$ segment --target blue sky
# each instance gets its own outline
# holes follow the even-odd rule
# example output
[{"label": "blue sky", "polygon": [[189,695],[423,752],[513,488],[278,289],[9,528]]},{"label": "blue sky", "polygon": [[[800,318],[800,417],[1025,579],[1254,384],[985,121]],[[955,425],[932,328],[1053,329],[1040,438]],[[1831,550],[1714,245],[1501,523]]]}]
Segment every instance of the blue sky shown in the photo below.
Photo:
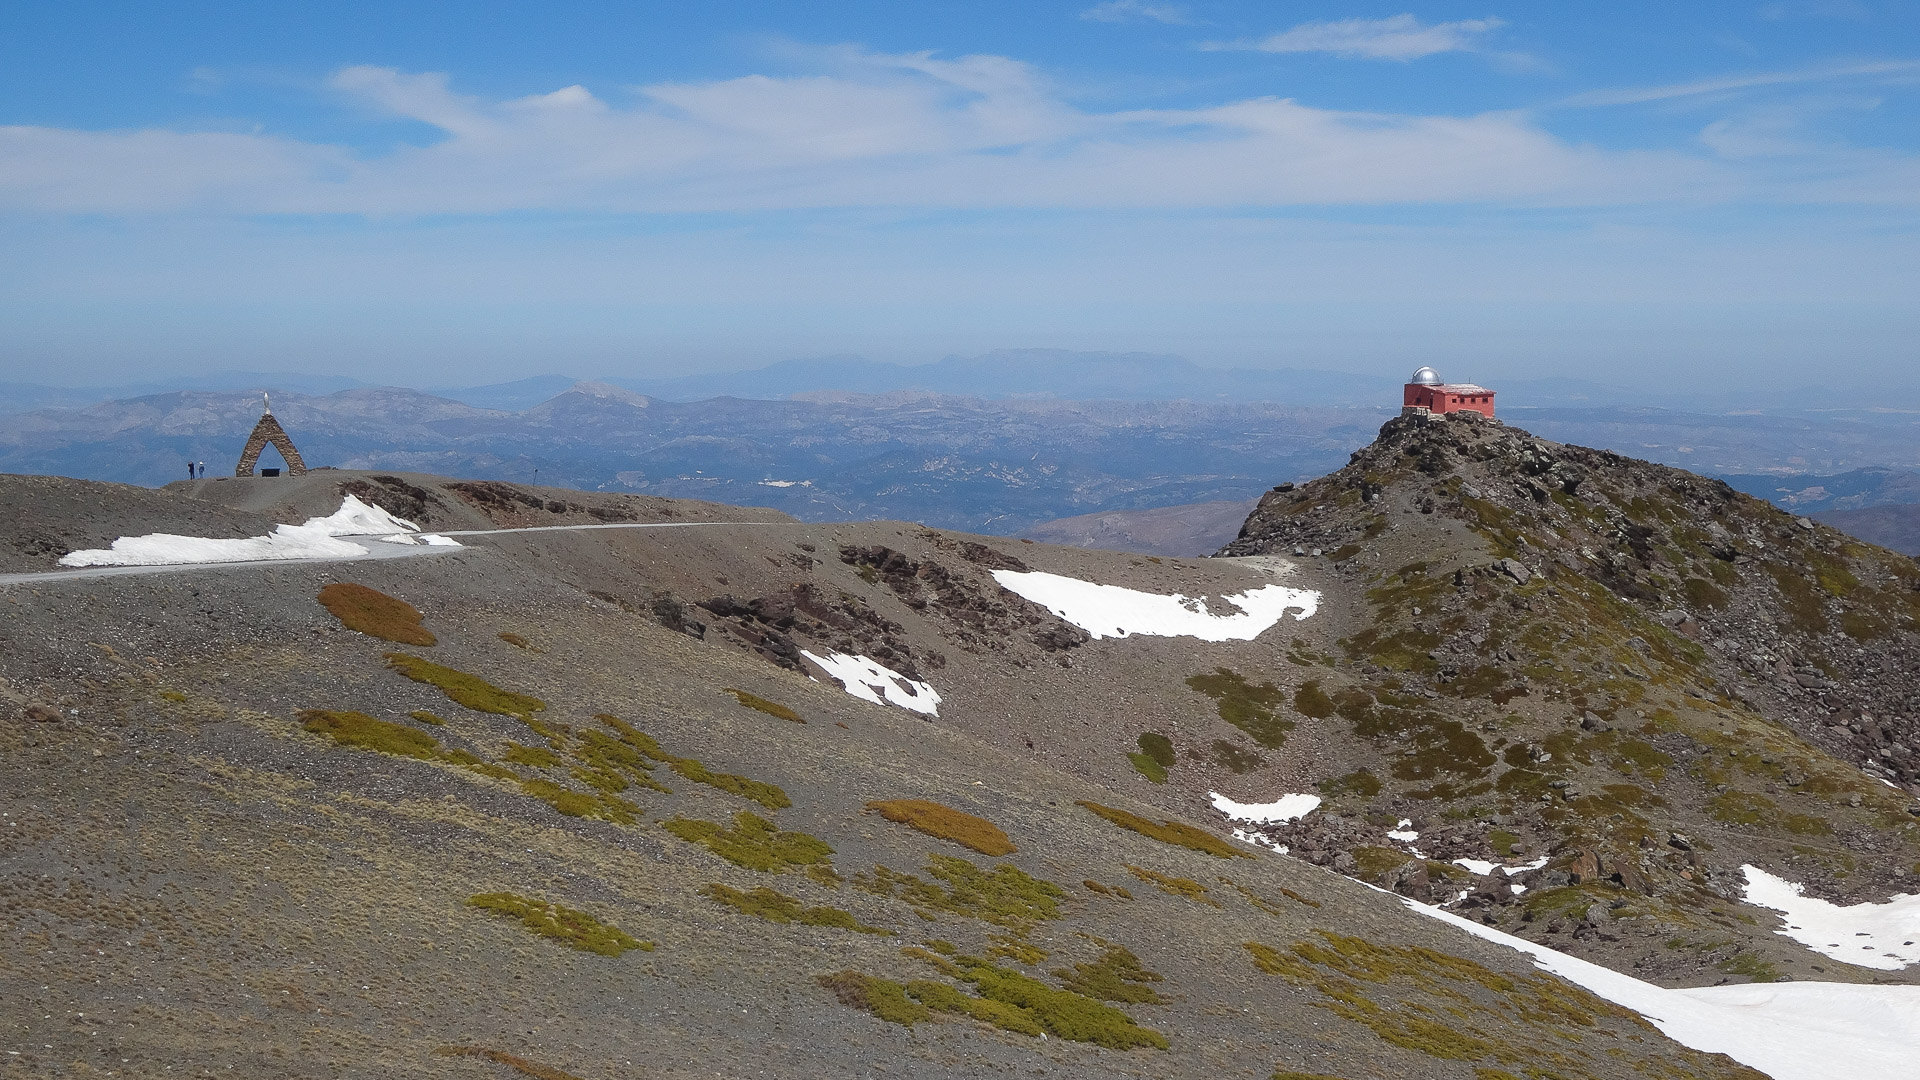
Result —
[{"label": "blue sky", "polygon": [[0,12],[0,380],[84,383],[223,369],[324,371],[415,385],[477,383],[545,372],[651,376],[842,352],[912,362],[1005,346],[1177,352],[1202,363],[1396,372],[1426,362],[1482,380],[1607,372],[1683,390],[1730,378],[1871,388],[1915,360],[1920,289],[1920,13],[1913,4],[1858,0],[1606,5],[1105,2],[664,5],[643,3],[17,4]]}]

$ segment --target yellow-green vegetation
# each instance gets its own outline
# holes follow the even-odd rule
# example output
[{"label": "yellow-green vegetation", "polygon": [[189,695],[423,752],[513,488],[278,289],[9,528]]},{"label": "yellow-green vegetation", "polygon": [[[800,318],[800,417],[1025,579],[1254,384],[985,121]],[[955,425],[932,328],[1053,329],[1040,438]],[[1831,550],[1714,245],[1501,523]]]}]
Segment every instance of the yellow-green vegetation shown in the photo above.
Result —
[{"label": "yellow-green vegetation", "polygon": [[434,686],[455,703],[480,712],[529,718],[532,714],[546,709],[546,703],[540,699],[504,690],[476,676],[406,654],[388,652],[385,656],[391,668],[412,680]]},{"label": "yellow-green vegetation", "polygon": [[[1276,905],[1229,878],[1222,876],[1218,880],[1234,888],[1241,896],[1258,909],[1272,915],[1284,917],[1288,914]],[[1281,894],[1291,900],[1312,908],[1318,908],[1322,906],[1321,902],[1306,897],[1286,887],[1278,887]]]},{"label": "yellow-green vegetation", "polygon": [[583,793],[544,779],[519,779],[519,785],[523,792],[546,803],[559,813],[570,817],[593,818],[620,824],[632,824],[638,819],[639,806],[608,792]]},{"label": "yellow-green vegetation", "polygon": [[1370,799],[1380,793],[1383,785],[1379,778],[1367,769],[1363,768],[1330,780],[1320,782],[1319,787],[1324,794],[1329,797],[1351,794]]},{"label": "yellow-green vegetation", "polygon": [[506,744],[507,748],[501,755],[501,760],[536,768],[548,768],[557,767],[563,762],[559,756],[545,747],[531,747],[510,741]]},{"label": "yellow-green vegetation", "polygon": [[1531,1076],[1588,1077],[1617,1074],[1624,1065],[1650,1077],[1690,1076],[1759,1078],[1759,1074],[1714,1055],[1681,1050],[1689,1074],[1674,1072],[1672,1061],[1636,1061],[1629,1055],[1653,1029],[1636,1014],[1546,973],[1509,975],[1457,956],[1418,946],[1380,946],[1362,939],[1321,931],[1322,942],[1299,941],[1284,951],[1253,941],[1244,945],[1258,969],[1315,990],[1324,998],[1314,1005],[1365,1027],[1387,1043],[1439,1059],[1516,1066]]},{"label": "yellow-green vegetation", "polygon": [[1028,1022],[1055,1037],[1118,1049],[1141,1047],[1168,1048],[1168,1042],[1163,1034],[1137,1024],[1125,1012],[1073,990],[1058,990],[1026,975],[973,956],[941,957],[924,950],[908,950],[952,978],[972,984],[981,998],[1014,1008]]},{"label": "yellow-green vegetation", "polygon": [[524,897],[506,891],[473,895],[465,902],[468,906],[518,920],[526,927],[544,937],[558,941],[573,948],[606,956],[618,956],[630,950],[653,951],[654,943],[637,940],[615,926],[603,923],[592,915],[548,901]]},{"label": "yellow-green vegetation", "polygon": [[1303,715],[1317,719],[1324,719],[1334,715],[1334,702],[1321,687],[1318,680],[1309,680],[1296,690],[1294,697],[1294,708]]},{"label": "yellow-green vegetation", "polygon": [[442,726],[446,725],[446,720],[434,713],[426,710],[414,710],[408,714],[410,718],[418,722],[434,726]]},{"label": "yellow-green vegetation", "polygon": [[1752,953],[1741,951],[1718,965],[1719,970],[1728,974],[1744,976],[1754,982],[1775,982],[1780,980],[1781,976],[1777,968],[1767,960]]},{"label": "yellow-green vegetation", "polygon": [[871,874],[856,874],[853,880],[855,887],[875,894],[902,900],[924,911],[945,913],[983,920],[1019,930],[1037,921],[1057,918],[1066,892],[1051,882],[1029,876],[1011,863],[1002,863],[987,871],[966,859],[936,854],[928,857],[927,872],[934,882],[877,865]]},{"label": "yellow-green vegetation", "polygon": [[1037,1037],[1045,1030],[1029,1012],[1002,1002],[966,994],[948,984],[927,980],[914,980],[906,984],[906,993],[929,1008],[937,1012],[963,1015],[1018,1034]]},{"label": "yellow-green vegetation", "polygon": [[1052,973],[1067,990],[1092,998],[1127,1003],[1160,1003],[1165,1000],[1149,984],[1163,981],[1163,976],[1143,967],[1136,955],[1121,945],[1106,944],[1105,950],[1095,962],[1075,964],[1071,969],[1058,969]]},{"label": "yellow-green vegetation", "polygon": [[496,636],[502,641],[521,649],[538,652],[525,637],[513,632],[501,631]]},{"label": "yellow-green vegetation", "polygon": [[708,821],[675,817],[663,823],[663,827],[680,839],[703,845],[718,856],[745,868],[763,872],[782,873],[790,867],[829,864],[834,849],[823,841],[806,833],[778,830],[772,822],[750,812],[736,813],[732,829]]},{"label": "yellow-green vegetation", "polygon": [[652,762],[665,762],[682,777],[756,802],[769,809],[782,809],[792,805],[791,799],[780,786],[738,775],[711,771],[698,760],[676,756],[666,752],[656,740],[610,714],[596,714],[596,719],[614,731],[617,738],[593,730],[581,733],[581,746],[574,752],[595,775],[587,776],[576,770],[575,774],[585,782],[605,789],[622,790],[628,777],[640,785],[665,792],[670,790],[651,778]]},{"label": "yellow-green vegetation", "polygon": [[162,699],[176,704],[185,703],[188,699],[187,695],[182,691],[168,689],[160,691],[159,695]]},{"label": "yellow-green vegetation", "polygon": [[1163,784],[1167,779],[1167,769],[1175,765],[1176,759],[1173,746],[1169,738],[1161,733],[1148,732],[1140,735],[1137,740],[1139,751],[1129,753],[1128,757],[1135,769],[1152,782]]},{"label": "yellow-green vegetation", "polygon": [[357,711],[303,710],[296,715],[308,731],[329,736],[336,744],[418,759],[436,758],[437,739],[413,728],[381,720]]},{"label": "yellow-green vegetation", "polygon": [[1109,886],[1092,879],[1085,879],[1082,884],[1088,889],[1098,894],[1115,896],[1127,900],[1133,900],[1131,892],[1122,886]]},{"label": "yellow-green vegetation", "polygon": [[723,692],[732,694],[741,705],[781,719],[804,724],[806,720],[789,707],[743,690],[728,688]]},{"label": "yellow-green vegetation", "polygon": [[1359,873],[1363,879],[1375,879],[1415,860],[1412,856],[1396,849],[1380,846],[1364,845],[1355,847],[1352,852]]},{"label": "yellow-green vegetation", "polygon": [[456,1046],[440,1046],[433,1051],[436,1056],[478,1058],[507,1066],[535,1080],[581,1080],[576,1075],[501,1050],[475,1046]]},{"label": "yellow-green vegetation", "polygon": [[783,789],[776,785],[732,774],[712,772],[698,761],[690,758],[673,758],[670,767],[678,774],[686,778],[759,803],[769,809],[781,809],[791,806],[792,802]]},{"label": "yellow-green vegetation", "polygon": [[1018,848],[1000,827],[985,819],[956,810],[936,802],[920,799],[898,799],[868,802],[867,808],[880,814],[889,821],[905,824],[926,834],[954,842],[985,855],[996,857],[1012,853]]},{"label": "yellow-green vegetation", "polygon": [[1167,769],[1173,769],[1173,741],[1158,732],[1141,732],[1139,740],[1139,753],[1128,753],[1127,760],[1133,762],[1133,769],[1156,784],[1165,784],[1167,780]]},{"label": "yellow-green vegetation", "polygon": [[1227,740],[1221,739],[1213,741],[1211,748],[1214,761],[1235,774],[1242,774],[1258,767],[1264,763],[1264,759],[1257,753],[1246,750]]},{"label": "yellow-green vegetation", "polygon": [[1223,858],[1253,858],[1252,853],[1237,848],[1222,838],[1194,827],[1169,820],[1157,823],[1126,811],[1083,800],[1078,805],[1115,824],[1161,842],[1190,849]]},{"label": "yellow-green vegetation", "polygon": [[1279,715],[1277,709],[1285,703],[1285,692],[1270,682],[1255,684],[1230,669],[1219,667],[1213,673],[1192,675],[1185,681],[1189,687],[1213,699],[1220,718],[1245,732],[1259,745],[1273,750],[1283,746],[1288,732],[1295,726],[1294,722]]},{"label": "yellow-green vegetation", "polygon": [[911,1027],[916,1023],[932,1020],[934,1012],[926,1006],[908,997],[906,986],[895,981],[871,976],[852,970],[844,970],[815,978],[821,986],[831,991],[842,1004],[869,1012],[882,1020]]},{"label": "yellow-green vegetation", "polygon": [[[1047,950],[1015,934],[989,934],[988,939],[991,944],[987,950],[988,955],[1004,957],[1029,966],[1037,965],[1047,959],[1050,954]],[[946,950],[950,954],[956,951],[950,947]]]},{"label": "yellow-green vegetation", "polygon": [[764,886],[748,891],[740,891],[719,883],[707,885],[703,891],[709,897],[744,913],[774,923],[840,928],[868,934],[887,935],[893,931],[860,924],[851,913],[837,908],[804,905],[799,899]]},{"label": "yellow-green vegetation", "polygon": [[348,629],[387,641],[418,646],[434,646],[437,640],[434,634],[423,626],[423,615],[409,603],[365,586],[351,583],[331,583],[320,590],[316,599]]},{"label": "yellow-green vegetation", "polygon": [[1210,897],[1208,887],[1194,880],[1172,876],[1129,864],[1126,868],[1138,878],[1156,885],[1161,891],[1220,908],[1219,903]]}]

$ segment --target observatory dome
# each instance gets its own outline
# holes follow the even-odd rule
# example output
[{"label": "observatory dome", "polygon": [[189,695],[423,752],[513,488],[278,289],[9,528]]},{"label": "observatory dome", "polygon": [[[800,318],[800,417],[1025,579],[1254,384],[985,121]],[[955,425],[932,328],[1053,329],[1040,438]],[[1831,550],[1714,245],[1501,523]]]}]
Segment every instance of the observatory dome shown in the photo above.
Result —
[{"label": "observatory dome", "polygon": [[1413,373],[1409,380],[1409,384],[1420,385],[1441,385],[1442,381],[1436,370],[1428,366],[1422,366]]}]

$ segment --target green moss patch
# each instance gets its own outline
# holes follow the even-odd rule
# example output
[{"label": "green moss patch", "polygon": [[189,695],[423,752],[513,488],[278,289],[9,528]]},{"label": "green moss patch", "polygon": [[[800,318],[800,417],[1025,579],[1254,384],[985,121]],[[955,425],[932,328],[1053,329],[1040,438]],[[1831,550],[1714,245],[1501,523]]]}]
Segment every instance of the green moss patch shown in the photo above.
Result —
[{"label": "green moss patch", "polygon": [[639,806],[608,792],[583,793],[543,779],[519,779],[518,783],[523,792],[546,803],[556,811],[566,816],[604,820],[623,825],[632,824],[638,819]]},{"label": "green moss patch", "polygon": [[536,768],[553,768],[563,764],[559,755],[544,747],[532,747],[509,741],[506,745],[507,749],[501,754],[501,760]]},{"label": "green moss patch", "polygon": [[1002,863],[988,871],[963,858],[931,854],[926,868],[932,882],[879,865],[870,873],[854,876],[855,888],[904,901],[918,908],[983,920],[1017,929],[1059,916],[1059,904],[1066,892],[1051,882],[1029,876],[1011,863]]},{"label": "green moss patch", "polygon": [[740,891],[718,883],[707,885],[703,891],[705,895],[744,913],[772,923],[840,928],[868,934],[887,935],[893,931],[860,924],[851,913],[838,908],[805,906],[799,899],[766,887],[759,887],[749,891]]},{"label": "green moss patch", "polygon": [[1352,851],[1360,876],[1368,880],[1376,879],[1410,862],[1416,861],[1413,856],[1396,849],[1381,846],[1364,845],[1355,847]]},{"label": "green moss patch", "polygon": [[430,711],[424,710],[415,710],[408,713],[410,718],[418,722],[434,726],[445,726],[447,720]]},{"label": "green moss patch", "polygon": [[675,758],[670,766],[675,772],[686,778],[759,803],[769,809],[781,809],[791,806],[792,802],[783,789],[776,785],[732,774],[711,772],[695,759]]},{"label": "green moss patch", "polygon": [[1139,879],[1153,884],[1163,892],[1217,907],[1219,903],[1211,898],[1209,888],[1194,880],[1172,876],[1129,864],[1126,868]]},{"label": "green moss patch", "polygon": [[1173,746],[1168,737],[1160,733],[1148,732],[1140,735],[1136,741],[1140,751],[1127,754],[1134,768],[1153,783],[1166,783],[1167,770],[1177,762]]},{"label": "green moss patch", "polygon": [[1227,740],[1222,739],[1214,741],[1211,745],[1211,756],[1216,763],[1236,774],[1243,774],[1262,765],[1265,760],[1257,753],[1248,751]]},{"label": "green moss patch", "polygon": [[473,895],[465,902],[468,906],[520,921],[522,925],[542,936],[562,943],[576,949],[606,956],[618,956],[630,950],[653,951],[655,944],[635,939],[617,927],[601,922],[590,914],[562,906],[554,902],[525,897],[506,892]]},{"label": "green moss patch", "polygon": [[781,719],[804,724],[807,721],[790,707],[742,690],[727,688],[724,692],[732,694],[741,705]]},{"label": "green moss patch", "polygon": [[1162,1033],[1140,1025],[1122,1011],[1074,991],[1056,989],[1022,974],[973,957],[960,956],[950,963],[960,978],[974,985],[982,998],[1021,1010],[1046,1032],[1055,1037],[1123,1050],[1141,1047],[1168,1049],[1169,1043]]},{"label": "green moss patch", "polygon": [[890,821],[907,825],[926,834],[954,842],[985,855],[997,857],[1019,850],[1004,831],[990,821],[929,800],[916,799],[870,801],[866,806]]},{"label": "green moss patch", "polygon": [[436,636],[424,627],[422,614],[410,604],[365,586],[351,583],[332,583],[322,588],[316,599],[348,629],[387,641],[424,647],[436,645]]},{"label": "green moss patch", "polygon": [[1271,749],[1277,749],[1284,745],[1287,734],[1294,726],[1294,722],[1279,715],[1277,710],[1285,703],[1286,693],[1271,682],[1255,684],[1230,669],[1219,667],[1213,673],[1192,675],[1185,681],[1189,687],[1213,699],[1221,719],[1245,732],[1259,745]]},{"label": "green moss patch", "polygon": [[1382,781],[1370,771],[1363,768],[1354,772],[1329,780],[1320,782],[1318,786],[1323,794],[1330,797],[1351,794],[1364,798],[1372,798],[1382,791]]},{"label": "green moss patch", "polygon": [[412,680],[434,686],[456,703],[479,712],[528,718],[547,707],[543,700],[501,689],[476,676],[406,654],[388,653],[384,656],[392,669]]},{"label": "green moss patch", "polygon": [[816,981],[831,992],[844,1005],[866,1011],[885,1021],[911,1027],[916,1023],[930,1021],[933,1017],[933,1011],[925,1005],[908,997],[906,987],[900,983],[851,970],[817,976]]},{"label": "green moss patch", "polygon": [[1253,858],[1252,854],[1234,847],[1231,843],[1215,835],[1191,826],[1169,820],[1157,823],[1126,811],[1087,801],[1078,801],[1078,805],[1115,824],[1161,842],[1190,849],[1223,858]]},{"label": "green moss patch", "polygon": [[1145,968],[1131,951],[1119,945],[1107,945],[1100,958],[1094,962],[1077,964],[1069,969],[1059,969],[1052,973],[1067,990],[1092,998],[1127,1003],[1160,1003],[1165,1000],[1150,984],[1163,981],[1163,976]]},{"label": "green moss patch", "polygon": [[419,759],[437,758],[437,740],[418,729],[383,721],[358,711],[304,710],[296,715],[307,731],[326,735],[339,745]]},{"label": "green moss patch", "polygon": [[781,873],[789,868],[829,864],[834,849],[823,841],[806,833],[778,830],[773,823],[750,812],[736,813],[732,829],[708,821],[675,817],[663,823],[663,827],[682,840],[700,844],[722,858],[748,869],[764,872]]}]

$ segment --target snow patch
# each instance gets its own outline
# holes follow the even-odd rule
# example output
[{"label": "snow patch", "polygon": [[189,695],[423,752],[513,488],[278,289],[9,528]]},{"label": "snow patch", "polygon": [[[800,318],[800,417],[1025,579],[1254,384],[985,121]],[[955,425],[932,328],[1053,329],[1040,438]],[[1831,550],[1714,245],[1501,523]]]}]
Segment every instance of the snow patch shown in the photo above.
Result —
[{"label": "snow patch", "polygon": [[1883,903],[1864,903],[1843,907],[1818,898],[1803,896],[1804,885],[1790,882],[1747,864],[1744,898],[1748,903],[1781,912],[1786,927],[1776,931],[1828,957],[1854,965],[1881,970],[1900,970],[1920,960],[1920,895],[1900,894]]},{"label": "snow patch", "polygon": [[1542,856],[1529,863],[1517,865],[1509,865],[1502,867],[1504,873],[1510,876],[1539,869],[1545,866],[1548,861],[1548,857]]},{"label": "snow patch", "polygon": [[1289,848],[1272,840],[1261,833],[1235,828],[1231,833],[1234,839],[1250,844],[1265,847],[1282,855],[1288,854]]},{"label": "snow patch", "polygon": [[1289,822],[1300,819],[1318,807],[1322,801],[1319,796],[1310,794],[1284,794],[1276,801],[1268,803],[1240,803],[1216,792],[1211,792],[1212,806],[1230,819],[1260,824]]},{"label": "snow patch", "polygon": [[419,526],[348,494],[335,514],[312,518],[300,525],[279,525],[267,536],[231,539],[197,537],[160,533],[117,538],[108,549],[82,549],[63,556],[58,564],[69,567],[167,565],[364,557],[369,552],[363,546],[336,538],[343,536],[376,536],[382,541],[401,544],[423,543],[434,546],[460,546],[457,541],[431,533],[412,538]]},{"label": "snow patch", "polygon": [[1489,876],[1495,868],[1495,864],[1490,861],[1467,858],[1459,858],[1451,861],[1456,865],[1467,869],[1474,874],[1481,877]]},{"label": "snow patch", "polygon": [[1098,639],[1136,634],[1161,637],[1190,636],[1206,641],[1253,640],[1292,611],[1297,622],[1316,614],[1320,593],[1272,584],[1223,598],[1237,612],[1215,615],[1204,600],[1178,594],[1164,595],[1090,582],[1048,573],[995,570],[991,574],[1002,587],[1042,606]]},{"label": "snow patch", "polygon": [[77,550],[60,558],[59,564],[66,567],[167,565],[361,557],[367,554],[366,547],[337,538],[320,528],[282,524],[267,536],[233,539],[204,538],[160,533],[115,539],[110,548]]},{"label": "snow patch", "polygon": [[311,518],[301,527],[322,529],[329,535],[369,535],[400,532],[414,533],[419,531],[419,526],[412,521],[398,518],[382,508],[365,503],[352,494],[344,496],[340,509],[325,518]]},{"label": "snow patch", "polygon": [[1405,843],[1410,843],[1418,839],[1420,835],[1417,831],[1411,830],[1412,823],[1410,819],[1400,819],[1397,823],[1396,828],[1387,832],[1386,836],[1391,839]]},{"label": "snow patch", "polygon": [[1736,985],[1673,990],[1662,988],[1474,922],[1453,913],[1401,898],[1411,909],[1532,957],[1536,965],[1615,1003],[1639,1012],[1669,1037],[1696,1050],[1724,1054],[1777,1080],[1909,1080],[1913,1075],[1912,1047],[1920,1042],[1920,986],[1797,982]]},{"label": "snow patch", "polygon": [[802,654],[841,684],[846,693],[874,704],[891,704],[929,716],[936,716],[941,697],[928,683],[912,680],[866,657],[833,652],[824,657],[802,649]]}]

